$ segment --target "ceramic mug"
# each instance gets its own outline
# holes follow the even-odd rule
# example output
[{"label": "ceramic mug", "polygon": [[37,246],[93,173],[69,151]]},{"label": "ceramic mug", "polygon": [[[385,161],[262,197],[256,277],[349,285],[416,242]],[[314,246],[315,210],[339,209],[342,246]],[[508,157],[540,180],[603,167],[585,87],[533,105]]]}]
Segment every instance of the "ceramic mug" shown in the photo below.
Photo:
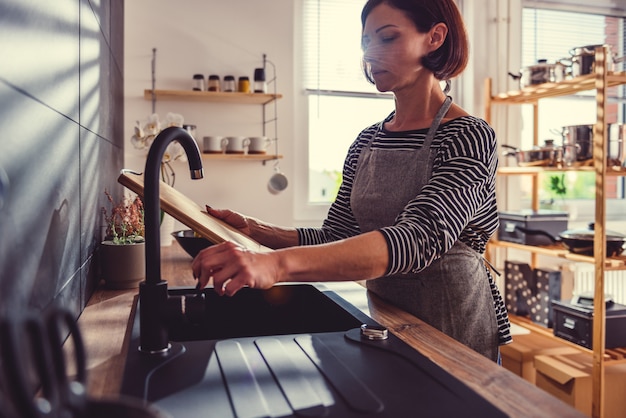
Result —
[{"label": "ceramic mug", "polygon": [[248,154],[265,154],[266,150],[269,145],[271,141],[268,137],[263,136],[259,137],[250,137],[249,139]]},{"label": "ceramic mug", "polygon": [[241,136],[234,137],[229,137],[225,138],[227,142],[226,147],[226,153],[235,153],[240,154],[247,153],[250,140],[249,138]]},{"label": "ceramic mug", "polygon": [[270,178],[267,185],[269,192],[275,195],[278,194],[286,189],[288,185],[288,180],[286,176],[282,173],[278,167],[275,167],[275,172]]},{"label": "ceramic mug", "polygon": [[224,153],[226,149],[227,140],[221,136],[204,136],[203,139],[203,153],[215,154]]}]

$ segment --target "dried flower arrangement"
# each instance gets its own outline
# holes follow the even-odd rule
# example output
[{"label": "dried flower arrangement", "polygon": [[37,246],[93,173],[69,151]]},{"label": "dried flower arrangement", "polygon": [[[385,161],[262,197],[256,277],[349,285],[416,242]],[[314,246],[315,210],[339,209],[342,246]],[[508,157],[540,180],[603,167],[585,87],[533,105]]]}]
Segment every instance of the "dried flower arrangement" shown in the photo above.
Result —
[{"label": "dried flower arrangement", "polygon": [[105,190],[105,194],[111,205],[110,215],[105,208],[101,208],[107,225],[106,236],[115,244],[120,245],[137,243],[145,241],[144,208],[142,201],[138,195],[133,199],[125,195],[120,202],[116,203],[110,193]]},{"label": "dried flower arrangement", "polygon": [[[148,150],[159,133],[165,128],[174,126],[179,127],[183,127],[184,119],[182,115],[170,112],[166,116],[162,124],[158,114],[154,113],[142,122],[136,121],[133,134],[130,141],[134,148],[141,150]],[[172,141],[167,147],[164,154],[161,166],[161,177],[164,182],[173,187],[175,182],[175,172],[171,164],[172,161],[176,161],[187,162],[186,154],[182,146],[178,141]]]}]

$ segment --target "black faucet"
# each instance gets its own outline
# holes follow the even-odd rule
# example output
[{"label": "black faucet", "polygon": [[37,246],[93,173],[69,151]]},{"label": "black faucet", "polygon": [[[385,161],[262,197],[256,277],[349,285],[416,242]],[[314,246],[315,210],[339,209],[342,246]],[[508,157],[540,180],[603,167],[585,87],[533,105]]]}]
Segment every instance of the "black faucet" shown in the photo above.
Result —
[{"label": "black faucet", "polygon": [[203,177],[203,172],[201,156],[196,142],[186,130],[178,127],[168,127],[158,134],[150,148],[147,158],[144,177],[144,204],[146,280],[140,284],[139,292],[140,310],[140,350],[145,353],[158,354],[166,353],[170,347],[167,327],[168,301],[167,282],[161,279],[160,252],[160,199],[159,195],[160,171],[163,157],[167,147],[172,141],[178,141],[186,152],[192,179],[199,179]]}]

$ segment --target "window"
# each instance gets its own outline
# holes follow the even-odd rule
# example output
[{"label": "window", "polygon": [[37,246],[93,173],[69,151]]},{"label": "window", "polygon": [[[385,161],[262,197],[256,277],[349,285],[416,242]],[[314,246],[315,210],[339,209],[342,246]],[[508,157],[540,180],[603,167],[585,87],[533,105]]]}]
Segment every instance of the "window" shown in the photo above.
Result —
[{"label": "window", "polygon": [[[539,59],[546,59],[549,63],[566,62],[571,56],[570,52],[575,48],[590,45],[608,44],[613,55],[620,57],[624,56],[626,43],[624,30],[626,19],[607,15],[526,7],[522,11],[522,67],[536,64]],[[573,125],[594,124],[596,116],[595,91],[589,91],[572,96],[540,101],[538,128],[540,146],[547,139],[554,139],[555,144],[561,144],[563,127]],[[582,209],[587,218],[593,216],[593,200],[595,196],[595,181],[593,173],[568,172],[563,175],[556,173],[545,174],[541,180],[540,198],[545,206],[550,202],[560,198],[551,185],[558,181],[567,188],[565,199],[576,199],[576,206]],[[609,98],[609,123],[623,123],[625,113],[624,86],[610,89]],[[533,110],[531,106],[524,106],[522,110],[522,148],[526,149],[533,146]],[[617,178],[607,189],[609,198],[624,200],[625,188],[624,178]],[[613,70],[622,72],[624,63],[618,63]],[[529,196],[531,190],[526,190]]]},{"label": "window", "polygon": [[327,204],[334,201],[341,178],[343,163],[348,148],[362,129],[385,118],[394,108],[391,94],[380,94],[365,78],[362,71],[361,28],[360,14],[365,0],[303,0],[303,76],[308,109],[308,204]]}]

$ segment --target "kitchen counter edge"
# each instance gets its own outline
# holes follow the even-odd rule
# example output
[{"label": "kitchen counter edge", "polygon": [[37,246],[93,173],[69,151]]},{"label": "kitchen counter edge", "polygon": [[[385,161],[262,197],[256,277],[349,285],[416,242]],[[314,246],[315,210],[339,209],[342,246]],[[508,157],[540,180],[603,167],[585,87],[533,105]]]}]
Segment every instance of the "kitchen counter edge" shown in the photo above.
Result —
[{"label": "kitchen counter edge", "polygon": [[[360,284],[355,282],[327,283],[316,284],[334,292],[361,310],[416,350],[459,379],[502,411],[512,417],[585,417],[582,413],[509,371],[489,360],[411,315],[385,302],[369,292]],[[83,337],[87,353],[88,379],[89,395],[95,398],[118,396],[120,388],[128,345],[129,322],[137,289],[121,290],[110,290],[100,286],[92,296],[78,321]],[[194,286],[190,267],[191,259],[175,241],[171,246],[161,247],[162,276],[172,286]]]}]

